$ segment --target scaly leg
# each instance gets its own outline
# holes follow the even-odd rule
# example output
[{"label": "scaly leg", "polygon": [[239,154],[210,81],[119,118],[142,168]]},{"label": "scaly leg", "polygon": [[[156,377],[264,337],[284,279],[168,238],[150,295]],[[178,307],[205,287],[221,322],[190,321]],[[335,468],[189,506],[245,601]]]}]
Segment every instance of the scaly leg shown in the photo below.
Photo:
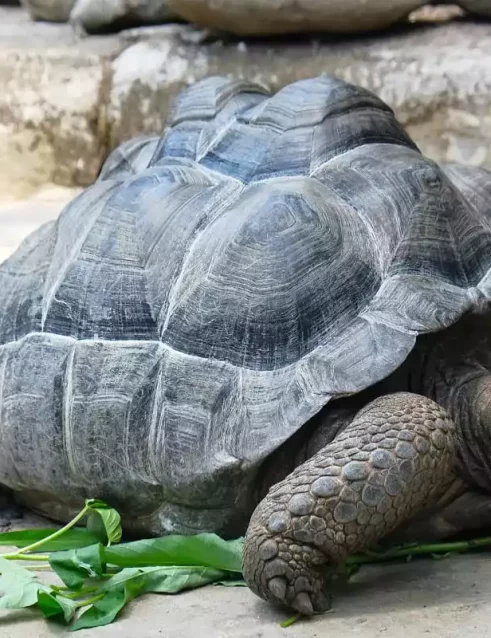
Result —
[{"label": "scaly leg", "polygon": [[310,614],[323,608],[323,572],[326,567],[338,564],[348,555],[367,548],[437,500],[455,480],[455,427],[445,411],[436,403],[419,395],[400,393],[379,398],[363,408],[349,426],[338,438],[296,469],[285,479],[271,488],[254,512],[246,535],[244,561],[244,577],[253,591],[267,600],[288,605],[304,614]]}]

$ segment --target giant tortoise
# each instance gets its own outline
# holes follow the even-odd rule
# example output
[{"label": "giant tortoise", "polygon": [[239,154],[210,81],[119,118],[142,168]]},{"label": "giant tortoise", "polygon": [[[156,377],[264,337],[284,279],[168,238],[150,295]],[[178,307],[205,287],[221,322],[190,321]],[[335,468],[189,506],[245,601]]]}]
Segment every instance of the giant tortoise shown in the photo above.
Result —
[{"label": "giant tortoise", "polygon": [[[358,33],[385,29],[399,22],[403,23],[410,13],[426,5],[451,3],[439,0],[434,2],[423,0],[256,0],[167,0],[169,8],[188,21],[202,27],[213,28],[240,35],[260,35],[307,32],[346,33]],[[491,0],[458,0],[454,2],[467,12],[476,16],[491,18]]]},{"label": "giant tortoise", "polygon": [[181,93],[164,136],[125,143],[109,157],[97,182],[67,206],[59,218],[35,231],[0,268],[0,483],[14,491],[19,502],[60,521],[69,519],[86,497],[100,497],[120,509],[126,530],[141,535],[213,531],[229,538],[246,532],[244,574],[252,589],[266,599],[287,604],[306,614],[323,607],[322,579],[325,568],[389,535],[440,538],[491,523],[491,326],[487,310],[491,293],[491,179],[484,169],[450,166],[442,169],[421,154],[387,105],[370,92],[328,76],[293,83],[271,96],[258,84],[212,77]]},{"label": "giant tortoise", "polygon": [[[373,31],[386,28],[404,19],[414,10],[428,4],[428,0],[328,0],[304,0],[300,3],[288,0],[181,0],[21,0],[34,20],[69,21],[90,33],[108,30],[114,30],[144,24],[156,24],[177,20],[179,16],[199,25],[243,35],[309,32],[347,33]],[[461,0],[457,3],[465,10],[477,16],[491,17],[491,0]],[[433,4],[442,4],[442,0],[434,0]]]}]

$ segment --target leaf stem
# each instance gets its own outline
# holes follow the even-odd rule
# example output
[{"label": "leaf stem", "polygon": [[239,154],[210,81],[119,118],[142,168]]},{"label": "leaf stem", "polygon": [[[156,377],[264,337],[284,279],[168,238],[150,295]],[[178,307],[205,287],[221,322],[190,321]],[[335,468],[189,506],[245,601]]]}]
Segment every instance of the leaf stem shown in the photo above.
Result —
[{"label": "leaf stem", "polygon": [[64,588],[64,591],[59,591],[60,588],[57,588],[56,594],[65,598],[73,600],[87,595],[99,591],[99,587],[87,587],[77,591],[72,591],[68,588]]},{"label": "leaf stem", "polygon": [[302,616],[302,614],[297,614],[280,623],[281,628],[287,628],[291,626],[299,620]]},{"label": "leaf stem", "polygon": [[64,533],[73,527],[83,518],[90,508],[86,505],[69,523],[52,534],[39,541],[38,541],[18,550],[17,555],[18,556],[37,549],[46,543],[54,540],[60,537]]},{"label": "leaf stem", "polygon": [[91,598],[75,603],[74,608],[77,609],[91,605],[100,600],[104,597],[106,592],[93,596],[92,598]]},{"label": "leaf stem", "polygon": [[445,543],[413,544],[394,548],[386,551],[376,552],[371,552],[363,554],[350,556],[345,559],[345,565],[349,566],[376,563],[415,555],[442,554],[453,554],[465,552],[474,549],[491,546],[491,536],[481,538],[465,541],[458,541]]},{"label": "leaf stem", "polygon": [[7,560],[12,560],[35,561],[45,561],[45,562],[49,560],[49,556],[46,554],[33,554],[25,555],[17,553],[13,553],[9,554],[1,554],[1,557]]}]

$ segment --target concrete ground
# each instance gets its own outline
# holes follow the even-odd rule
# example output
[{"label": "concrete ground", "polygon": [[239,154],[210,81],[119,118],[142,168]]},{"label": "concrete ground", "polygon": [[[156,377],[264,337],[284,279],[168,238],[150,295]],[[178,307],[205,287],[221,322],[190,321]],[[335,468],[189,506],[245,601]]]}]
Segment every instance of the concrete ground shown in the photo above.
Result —
[{"label": "concrete ground", "polygon": [[[287,636],[298,638],[357,637],[420,638],[428,634],[435,638],[485,637],[491,634],[491,553],[452,558],[444,561],[422,560],[379,567],[366,567],[341,591],[335,593],[332,613],[299,623],[284,630],[278,624],[287,617],[284,612],[273,608],[259,600],[245,588],[210,587],[174,596],[147,595],[133,602],[114,624],[101,628],[78,632],[79,637],[122,638],[272,638]],[[63,204],[77,192],[50,186],[38,192],[27,201],[0,201],[0,262],[13,251],[25,235],[40,224],[57,216]],[[32,610],[0,612],[0,638],[45,638],[67,634],[66,629],[43,621]]]}]

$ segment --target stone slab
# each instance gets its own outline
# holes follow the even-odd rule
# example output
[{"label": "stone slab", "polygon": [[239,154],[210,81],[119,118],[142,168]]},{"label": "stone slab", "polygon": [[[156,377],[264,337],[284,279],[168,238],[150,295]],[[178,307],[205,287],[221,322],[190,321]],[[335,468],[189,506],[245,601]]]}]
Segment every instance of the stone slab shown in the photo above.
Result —
[{"label": "stone slab", "polygon": [[141,36],[112,62],[112,84],[108,114],[111,146],[139,132],[150,133],[161,130],[173,98],[182,87],[206,76],[216,74],[246,78],[277,89],[293,81],[325,73],[333,74],[374,91],[391,106],[424,153],[436,160],[491,166],[491,24],[457,21],[436,26],[420,24],[398,32],[373,37],[338,40],[301,38],[285,40],[192,42],[193,33],[189,27],[166,26]]},{"label": "stone slab", "polygon": [[19,8],[0,6],[0,180],[0,191],[22,197],[46,182],[68,186],[89,184],[94,180],[105,156],[117,143],[136,135],[162,131],[173,99],[182,88],[206,76],[217,74],[248,78],[277,89],[290,82],[328,72],[371,89],[389,103],[424,152],[438,161],[455,161],[491,167],[491,24],[457,17],[453,20],[428,22],[421,19],[406,28],[375,36],[343,39],[300,37],[244,41],[220,38],[183,24],[135,29],[104,37],[79,37],[69,25],[31,22]]},{"label": "stone slab", "polygon": [[25,13],[15,7],[0,7],[0,138],[0,192],[24,196],[42,184],[52,182],[64,185],[88,185],[96,176],[106,151],[105,108],[109,93],[110,61],[124,46],[115,38],[79,39],[68,25],[31,22]]}]

